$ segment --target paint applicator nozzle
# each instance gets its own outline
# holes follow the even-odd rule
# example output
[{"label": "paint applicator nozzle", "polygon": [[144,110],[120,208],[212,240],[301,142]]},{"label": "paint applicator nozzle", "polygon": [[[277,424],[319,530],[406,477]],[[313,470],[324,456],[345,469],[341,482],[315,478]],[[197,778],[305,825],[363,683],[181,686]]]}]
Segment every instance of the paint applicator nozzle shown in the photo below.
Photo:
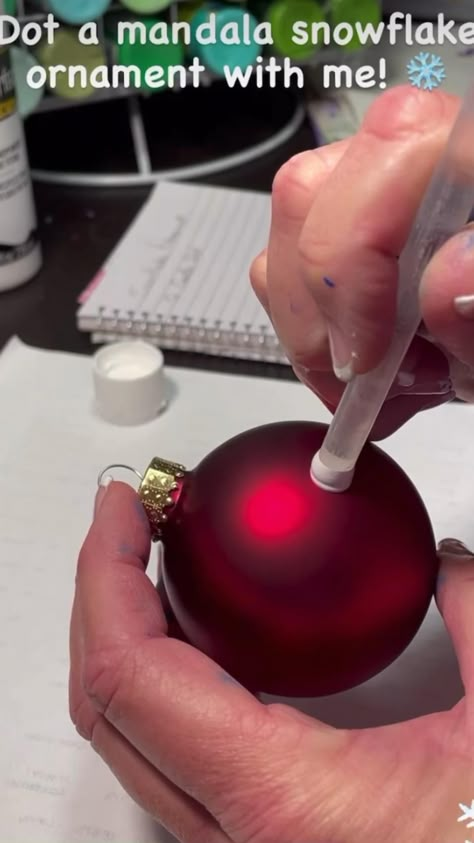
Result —
[{"label": "paint applicator nozzle", "polygon": [[437,250],[466,224],[474,205],[474,82],[467,92],[447,143],[444,153],[435,170],[419,209],[407,243],[400,257],[395,328],[387,355],[380,365],[369,373],[356,376],[346,388],[321,448],[312,460],[311,473],[313,481],[323,489],[335,492],[344,492],[350,487],[357,461],[421,323],[421,311],[419,299],[419,290],[424,271]]}]

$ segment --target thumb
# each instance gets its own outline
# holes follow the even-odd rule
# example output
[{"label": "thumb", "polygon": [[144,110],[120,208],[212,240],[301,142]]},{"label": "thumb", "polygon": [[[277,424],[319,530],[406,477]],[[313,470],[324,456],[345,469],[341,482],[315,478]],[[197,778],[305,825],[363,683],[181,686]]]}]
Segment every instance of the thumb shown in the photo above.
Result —
[{"label": "thumb", "polygon": [[474,662],[472,657],[474,649],[474,555],[462,542],[452,539],[446,539],[440,543],[438,550],[441,564],[438,581],[437,598],[437,603],[455,648],[463,682],[467,693],[474,693]]}]

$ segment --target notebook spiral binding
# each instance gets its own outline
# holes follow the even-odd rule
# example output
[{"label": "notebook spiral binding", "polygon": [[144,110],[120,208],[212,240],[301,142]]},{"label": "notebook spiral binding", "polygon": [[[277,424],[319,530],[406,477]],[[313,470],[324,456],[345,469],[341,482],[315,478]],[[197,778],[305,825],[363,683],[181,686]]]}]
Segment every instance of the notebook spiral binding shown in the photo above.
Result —
[{"label": "notebook spiral binding", "polygon": [[266,325],[261,325],[257,333],[254,329],[247,331],[237,330],[232,324],[224,325],[218,320],[208,324],[208,320],[202,319],[197,323],[190,319],[183,320],[176,317],[167,317],[166,322],[160,314],[151,315],[147,313],[139,314],[117,310],[108,313],[105,308],[99,308],[99,316],[80,319],[80,329],[90,332],[94,343],[114,342],[125,339],[124,337],[145,339],[164,349],[200,353],[288,365],[289,361],[282,348],[278,339]]}]

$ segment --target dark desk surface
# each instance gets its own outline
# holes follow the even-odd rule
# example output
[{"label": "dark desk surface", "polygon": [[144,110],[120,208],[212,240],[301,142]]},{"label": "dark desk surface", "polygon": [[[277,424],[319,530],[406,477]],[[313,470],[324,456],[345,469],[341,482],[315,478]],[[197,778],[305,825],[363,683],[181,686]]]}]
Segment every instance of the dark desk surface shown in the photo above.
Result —
[{"label": "dark desk surface", "polygon": [[[93,349],[88,336],[77,331],[75,321],[77,296],[91,280],[134,218],[150,188],[110,189],[64,188],[37,184],[35,188],[44,259],[43,269],[30,284],[0,295],[0,347],[15,333],[31,345],[88,354]],[[288,91],[264,97],[261,91],[230,92],[217,89],[175,93],[151,98],[143,107],[153,143],[151,151],[155,166],[179,165],[231,152],[259,141],[288,120],[292,107]],[[127,129],[126,106],[124,102],[70,108],[59,113],[36,115],[27,122],[27,136],[32,166],[81,167],[102,171],[127,168],[133,163]],[[265,158],[243,167],[206,179],[207,183],[269,191],[276,171],[291,155],[315,145],[310,129],[306,125],[290,142]],[[288,368],[212,358],[199,355],[170,352],[165,355],[169,364],[208,368],[225,371],[292,377]]]}]

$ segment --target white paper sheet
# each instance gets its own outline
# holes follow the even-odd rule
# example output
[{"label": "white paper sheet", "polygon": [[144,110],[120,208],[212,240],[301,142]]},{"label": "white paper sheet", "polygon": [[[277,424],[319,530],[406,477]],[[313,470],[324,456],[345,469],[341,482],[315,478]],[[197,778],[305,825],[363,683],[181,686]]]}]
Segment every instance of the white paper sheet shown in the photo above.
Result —
[{"label": "white paper sheet", "polygon": [[[192,467],[212,448],[238,432],[258,424],[287,419],[303,418],[326,421],[330,416],[317,399],[299,384],[180,370],[167,372],[174,395],[169,409],[159,420],[138,429],[113,428],[93,416],[91,361],[85,357],[33,350],[14,340],[0,357],[0,662],[2,669],[0,708],[2,731],[0,759],[0,841],[11,843],[107,843],[169,843],[170,837],[134,806],[90,748],[76,734],[69,721],[67,696],[69,619],[77,554],[90,522],[97,473],[109,463],[126,462],[142,470],[156,452]],[[410,474],[427,503],[439,539],[452,534],[474,545],[473,484],[470,466],[474,466],[474,408],[452,405],[421,415],[383,446]],[[397,663],[371,682],[351,692],[300,706],[332,723],[357,726],[386,722],[444,708],[456,702],[462,691],[451,646],[434,606],[417,638]]]}]

